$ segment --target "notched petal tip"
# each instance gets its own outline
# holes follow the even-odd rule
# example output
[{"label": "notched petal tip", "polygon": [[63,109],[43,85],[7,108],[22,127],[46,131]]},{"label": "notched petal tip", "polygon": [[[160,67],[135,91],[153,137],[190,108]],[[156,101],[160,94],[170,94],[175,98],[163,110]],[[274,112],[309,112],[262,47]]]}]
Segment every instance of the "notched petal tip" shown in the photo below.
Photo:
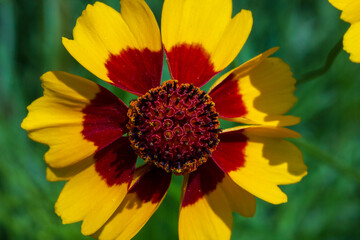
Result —
[{"label": "notched petal tip", "polygon": [[272,199],[274,200],[269,200],[268,202],[272,204],[277,205],[281,204],[286,203],[288,202],[288,198],[286,194],[280,190],[282,194],[278,194],[280,195],[274,198]]}]

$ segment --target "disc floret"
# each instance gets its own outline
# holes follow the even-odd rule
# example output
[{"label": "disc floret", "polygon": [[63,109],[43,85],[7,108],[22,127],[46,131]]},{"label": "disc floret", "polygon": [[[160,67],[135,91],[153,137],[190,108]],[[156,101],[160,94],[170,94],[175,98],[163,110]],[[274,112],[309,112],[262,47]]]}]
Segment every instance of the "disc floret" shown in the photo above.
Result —
[{"label": "disc floret", "polygon": [[179,85],[175,79],[164,82],[162,86],[152,89],[147,93],[136,100],[131,102],[128,113],[129,121],[127,127],[129,130],[129,137],[132,147],[139,156],[146,161],[150,161],[155,165],[162,168],[166,171],[181,175],[194,171],[209,158],[219,142],[218,135],[221,131],[219,128],[218,113],[216,111],[215,106],[208,94],[191,84],[183,84]]}]

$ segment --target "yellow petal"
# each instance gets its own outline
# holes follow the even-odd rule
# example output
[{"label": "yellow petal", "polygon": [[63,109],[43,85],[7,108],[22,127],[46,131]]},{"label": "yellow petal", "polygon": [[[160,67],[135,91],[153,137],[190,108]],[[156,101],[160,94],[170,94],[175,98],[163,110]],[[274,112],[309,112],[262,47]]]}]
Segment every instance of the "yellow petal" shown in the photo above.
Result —
[{"label": "yellow petal", "polygon": [[346,6],[350,3],[354,1],[357,1],[355,0],[329,0],[330,3],[335,7],[341,10],[345,9]]},{"label": "yellow petal", "polygon": [[274,48],[258,56],[237,68],[225,74],[213,85],[209,93],[213,100],[220,117],[227,120],[250,124],[259,124],[279,126],[287,126],[299,123],[299,118],[292,116],[283,116],[295,103],[297,100],[293,93],[295,90],[295,81],[288,65],[278,58],[266,58],[271,54],[278,49]]},{"label": "yellow petal", "polygon": [[280,189],[278,185],[295,183],[301,180],[307,173],[307,169],[303,162],[300,150],[295,146],[289,142],[283,139],[283,137],[288,137],[293,135],[292,131],[288,132],[279,127],[279,134],[276,128],[260,127],[242,127],[241,129],[230,131],[226,131],[220,135],[220,143],[213,155],[214,159],[219,165],[230,177],[234,182],[250,193],[264,200],[274,204],[282,203],[287,201],[287,197]]},{"label": "yellow petal", "polygon": [[205,0],[165,0],[162,13],[162,23],[161,27],[162,31],[162,37],[163,43],[166,49],[169,50],[174,46],[180,43],[187,43],[191,44],[196,43],[200,43],[209,52],[213,52],[221,38],[227,26],[231,19],[232,4],[232,0],[215,0],[211,1]]},{"label": "yellow petal", "polygon": [[244,45],[251,31],[253,21],[251,12],[247,10],[243,10],[235,16],[230,22],[227,27],[214,52],[212,57],[214,61],[214,65],[216,66],[215,71],[220,71],[227,67],[234,59],[238,54]]},{"label": "yellow petal", "polygon": [[345,6],[341,15],[341,19],[347,22],[351,23],[355,23],[360,21],[360,1],[356,0],[354,0]]},{"label": "yellow petal", "polygon": [[82,171],[87,168],[92,164],[94,163],[93,155],[75,164],[62,168],[56,168],[50,167],[48,166],[46,170],[46,177],[48,181],[62,181],[69,180],[76,175]]},{"label": "yellow petal", "polygon": [[[220,239],[230,239],[233,221],[232,220],[231,208],[228,204],[226,197],[221,187],[217,187],[212,191],[205,194],[200,198],[198,198],[194,203],[185,205],[183,204],[180,210],[179,223],[179,240],[196,239],[212,239],[216,240]],[[194,198],[188,195],[197,194],[196,192],[186,191],[188,187],[188,176],[184,177],[183,188],[183,194],[185,198]],[[191,184],[199,184],[197,180],[191,182]],[[202,183],[206,185],[206,182]]]},{"label": "yellow petal", "polygon": [[23,121],[22,126],[28,133],[30,138],[38,142],[49,145],[50,149],[44,156],[46,162],[53,168],[62,168],[76,163],[88,157],[98,150],[101,149],[122,136],[126,130],[127,116],[127,106],[109,91],[90,81],[74,75],[62,72],[48,72],[41,77],[43,84],[44,92],[44,96],[33,102],[28,108],[29,114]]},{"label": "yellow petal", "polygon": [[62,219],[64,223],[72,223],[80,221],[83,221],[82,232],[85,236],[91,234],[100,228],[109,218],[120,204],[127,192],[128,184],[124,183],[119,185],[108,186],[106,182],[96,171],[94,164],[87,169],[75,176],[66,184],[57,201],[55,206],[56,212]]},{"label": "yellow petal", "polygon": [[343,44],[344,46],[344,50],[350,53],[350,60],[353,62],[360,63],[360,22],[359,22],[352,24],[349,29],[344,36]]},{"label": "yellow petal", "polygon": [[239,126],[231,128],[225,129],[221,132],[225,133],[235,131],[246,131],[244,130],[250,131],[253,136],[274,138],[300,138],[301,136],[299,133],[293,130],[287,128],[272,126],[257,126],[253,125],[255,126]]},{"label": "yellow petal", "polygon": [[121,15],[125,21],[132,33],[136,39],[141,49],[148,48],[154,51],[161,51],[162,49],[160,37],[160,31],[154,15],[144,0],[120,0],[121,8]]},{"label": "yellow petal", "polygon": [[29,114],[24,120],[21,126],[28,132],[30,138],[38,142],[49,145],[50,149],[45,155],[45,161],[53,167],[63,167],[77,162],[84,159],[94,153],[97,148],[94,143],[85,139],[81,133],[83,129],[82,123],[84,115],[82,111],[96,95],[100,91],[100,87],[96,84],[80,77],[62,72],[48,72],[41,77],[43,84],[44,92],[44,96],[33,102],[28,108]]},{"label": "yellow petal", "polygon": [[254,196],[236,184],[226,175],[221,183],[221,187],[224,192],[226,196],[226,198],[229,203],[231,210],[236,212],[246,217],[250,217],[254,216],[256,209],[256,201]]},{"label": "yellow petal", "polygon": [[72,56],[81,64],[91,72],[100,78],[108,82],[111,82],[107,75],[107,70],[105,66],[109,53],[118,54],[122,49],[138,47],[136,40],[125,22],[119,13],[110,7],[101,2],[97,2],[93,5],[88,5],[85,11],[83,11],[82,16],[78,18],[77,23],[73,31],[74,40],[63,38],[63,44]]},{"label": "yellow petal", "polygon": [[162,51],[158,27],[154,17],[144,1],[140,0],[133,1],[125,0],[122,12],[124,17],[118,12],[112,8],[98,1],[93,5],[88,5],[79,18],[73,32],[74,41],[63,37],[63,44],[70,54],[81,64],[87,69],[101,79],[130,92],[137,94],[144,94],[147,90],[160,84],[162,64]]},{"label": "yellow petal", "polygon": [[256,67],[261,63],[267,58],[279,50],[279,47],[274,47],[260,54],[252,59],[248,61],[236,68],[224,74],[217,80],[215,82],[210,88],[209,92],[210,92],[221,83],[232,73],[235,71],[240,72],[244,75],[248,74],[250,71]]},{"label": "yellow petal", "polygon": [[[170,70],[172,77],[182,83],[193,83],[197,86],[202,86],[208,81],[217,73],[224,69],[238,54],[245,42],[251,30],[252,24],[252,19],[251,12],[244,10],[231,19],[232,5],[232,0],[215,0],[211,1],[203,0],[165,0],[162,15],[162,39],[167,56]],[[183,74],[184,71],[192,73],[189,78],[188,74]]]},{"label": "yellow petal", "polygon": [[62,219],[64,223],[70,223],[82,220],[82,234],[89,235],[97,231],[110,217],[121,203],[125,196],[132,179],[133,174],[137,157],[133,151],[127,138],[124,137],[115,142],[108,147],[99,152],[94,155],[93,160],[94,164],[71,178],[62,191],[55,206],[56,212]]},{"label": "yellow petal", "polygon": [[[171,180],[171,174],[168,174],[164,171],[155,167],[151,168],[142,167],[133,174],[138,177],[137,171],[143,173],[132,186],[122,203],[113,215],[103,227],[96,233],[92,236],[104,240],[117,239],[121,240],[126,239],[131,239],[146,223],[162,202],[167,191]],[[147,169],[149,171],[143,171]]]}]

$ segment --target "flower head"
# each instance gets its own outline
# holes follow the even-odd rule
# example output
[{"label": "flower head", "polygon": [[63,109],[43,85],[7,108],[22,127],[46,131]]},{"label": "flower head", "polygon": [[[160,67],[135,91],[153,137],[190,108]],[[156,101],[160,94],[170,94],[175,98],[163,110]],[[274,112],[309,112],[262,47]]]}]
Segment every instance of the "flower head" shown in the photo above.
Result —
[{"label": "flower head", "polygon": [[[281,59],[269,57],[278,49],[271,49],[220,77],[207,93],[200,88],[232,61],[245,43],[252,26],[251,12],[244,10],[231,18],[232,0],[165,0],[162,16],[162,36],[151,11],[143,0],[121,0],[121,14],[101,2],[88,6],[78,20],[73,32],[74,40],[63,39],[64,46],[77,61],[101,79],[138,96],[129,107],[109,91],[93,82],[74,75],[62,72],[48,72],[41,77],[45,94],[28,107],[29,113],[21,125],[33,140],[49,145],[49,149],[44,158],[48,165],[47,178],[51,181],[68,180],[55,205],[56,212],[65,223],[82,221],[82,234],[104,239],[130,239],[138,232],[160,205],[166,194],[173,174],[184,176],[179,221],[179,239],[230,239],[232,226],[232,211],[251,218],[255,212],[255,196],[274,204],[286,202],[287,198],[277,185],[299,182],[306,173],[306,167],[303,163],[301,152],[284,138],[299,137],[298,133],[282,127],[297,124],[299,118],[284,115],[297,100],[293,95],[295,81],[289,68]],[[161,84],[161,75],[164,47],[172,79]],[[219,118],[250,125],[220,130]],[[143,165],[136,167],[137,156],[146,161]]]},{"label": "flower head", "polygon": [[332,5],[342,11],[341,19],[351,24],[350,28],[348,30],[344,36],[343,42],[344,50],[350,54],[350,60],[357,63],[360,63],[360,13],[359,15],[360,9],[360,1],[356,0],[328,0]]}]

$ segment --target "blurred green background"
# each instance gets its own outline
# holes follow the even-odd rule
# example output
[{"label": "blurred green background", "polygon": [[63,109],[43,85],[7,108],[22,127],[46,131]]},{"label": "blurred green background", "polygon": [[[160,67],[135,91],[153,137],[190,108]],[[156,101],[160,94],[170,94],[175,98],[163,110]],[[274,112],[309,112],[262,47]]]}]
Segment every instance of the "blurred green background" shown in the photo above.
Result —
[{"label": "blurred green background", "polygon": [[[54,204],[64,182],[50,183],[45,179],[45,164],[42,159],[47,147],[29,140],[25,131],[20,128],[20,123],[27,113],[26,106],[42,95],[39,77],[49,70],[63,70],[99,82],[69,55],[61,43],[61,36],[72,37],[72,30],[78,17],[87,4],[96,1],[76,0],[0,0],[0,187],[0,239],[91,239],[80,234],[80,224],[63,225],[54,212]],[[350,63],[347,52],[341,51],[328,71],[320,76],[298,84],[296,94],[299,100],[290,113],[302,117],[301,125],[293,127],[303,135],[302,139],[294,141],[303,151],[305,161],[309,168],[307,176],[298,184],[283,187],[289,198],[289,203],[275,206],[258,199],[256,216],[248,219],[235,214],[232,239],[360,239],[360,109],[360,64]],[[276,45],[282,48],[275,54],[284,59],[292,68],[295,78],[301,79],[308,73],[323,66],[330,51],[341,38],[350,25],[339,20],[340,13],[325,0],[234,0],[234,13],[243,8],[253,11],[254,23],[251,35],[243,49],[230,67],[236,66],[264,51]],[[164,203],[134,239],[177,239],[177,224],[181,177],[175,177]],[[162,0],[147,0],[160,24]],[[102,85],[114,91],[128,103],[132,96],[101,82]],[[118,0],[104,2],[118,10],[120,9]],[[167,69],[162,79],[169,78]]]}]

